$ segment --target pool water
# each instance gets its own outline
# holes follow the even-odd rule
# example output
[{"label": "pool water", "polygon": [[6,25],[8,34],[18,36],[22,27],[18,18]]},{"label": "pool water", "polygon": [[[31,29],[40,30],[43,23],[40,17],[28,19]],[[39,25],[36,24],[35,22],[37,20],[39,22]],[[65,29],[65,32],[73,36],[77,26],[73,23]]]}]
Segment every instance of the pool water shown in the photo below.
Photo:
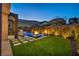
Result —
[{"label": "pool water", "polygon": [[[31,37],[35,37],[36,36],[31,32],[24,32],[24,35],[27,36]],[[43,36],[42,34],[40,34],[36,35],[37,38],[39,38]]]}]

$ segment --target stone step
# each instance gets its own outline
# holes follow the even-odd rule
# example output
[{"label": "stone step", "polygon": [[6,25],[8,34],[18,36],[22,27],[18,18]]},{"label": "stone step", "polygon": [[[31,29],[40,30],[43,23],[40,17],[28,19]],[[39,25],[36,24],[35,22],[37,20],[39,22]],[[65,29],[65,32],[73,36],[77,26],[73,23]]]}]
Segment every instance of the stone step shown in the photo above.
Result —
[{"label": "stone step", "polygon": [[28,43],[28,41],[24,41],[23,43]]},{"label": "stone step", "polygon": [[76,49],[78,54],[79,54],[79,49]]},{"label": "stone step", "polygon": [[22,45],[20,44],[22,43],[18,43],[14,44],[14,46]]}]

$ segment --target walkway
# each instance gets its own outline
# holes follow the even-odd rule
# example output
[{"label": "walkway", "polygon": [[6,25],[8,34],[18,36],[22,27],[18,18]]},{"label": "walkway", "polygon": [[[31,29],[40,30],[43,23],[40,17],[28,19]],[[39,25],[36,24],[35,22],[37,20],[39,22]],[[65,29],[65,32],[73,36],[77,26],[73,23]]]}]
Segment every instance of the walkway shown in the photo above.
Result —
[{"label": "walkway", "polygon": [[2,52],[2,56],[12,56],[13,55],[11,49],[10,43],[8,39],[8,42],[7,40],[3,42],[2,45],[3,45],[2,50],[3,54]]},{"label": "walkway", "polygon": [[77,52],[75,44],[74,37],[69,37],[70,42],[72,50],[72,56],[77,56]]}]

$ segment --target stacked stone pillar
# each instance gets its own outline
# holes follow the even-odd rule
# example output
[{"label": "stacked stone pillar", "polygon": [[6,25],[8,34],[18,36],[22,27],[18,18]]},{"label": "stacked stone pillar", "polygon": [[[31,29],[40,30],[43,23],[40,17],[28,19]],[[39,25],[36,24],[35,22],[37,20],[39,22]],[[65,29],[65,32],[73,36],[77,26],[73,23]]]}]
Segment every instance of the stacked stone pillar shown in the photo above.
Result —
[{"label": "stacked stone pillar", "polygon": [[10,12],[10,4],[6,3],[4,4],[0,4],[0,55],[7,56],[8,55],[12,55],[12,53],[9,40],[8,39],[8,19]]},{"label": "stacked stone pillar", "polygon": [[12,26],[11,24],[12,28],[12,31],[15,38],[16,40],[18,37],[18,28],[17,30],[18,22],[18,15],[14,13],[10,13],[10,15],[9,15],[11,22],[12,20]]}]

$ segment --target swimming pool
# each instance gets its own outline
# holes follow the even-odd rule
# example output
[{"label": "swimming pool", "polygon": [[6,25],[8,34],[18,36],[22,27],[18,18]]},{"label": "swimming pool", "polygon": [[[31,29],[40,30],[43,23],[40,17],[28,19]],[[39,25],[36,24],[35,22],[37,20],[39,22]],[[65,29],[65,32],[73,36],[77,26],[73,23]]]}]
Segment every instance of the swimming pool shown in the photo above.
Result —
[{"label": "swimming pool", "polygon": [[24,32],[24,36],[34,37],[39,38],[39,37],[43,37],[43,35],[41,34],[36,35],[31,32]]}]

